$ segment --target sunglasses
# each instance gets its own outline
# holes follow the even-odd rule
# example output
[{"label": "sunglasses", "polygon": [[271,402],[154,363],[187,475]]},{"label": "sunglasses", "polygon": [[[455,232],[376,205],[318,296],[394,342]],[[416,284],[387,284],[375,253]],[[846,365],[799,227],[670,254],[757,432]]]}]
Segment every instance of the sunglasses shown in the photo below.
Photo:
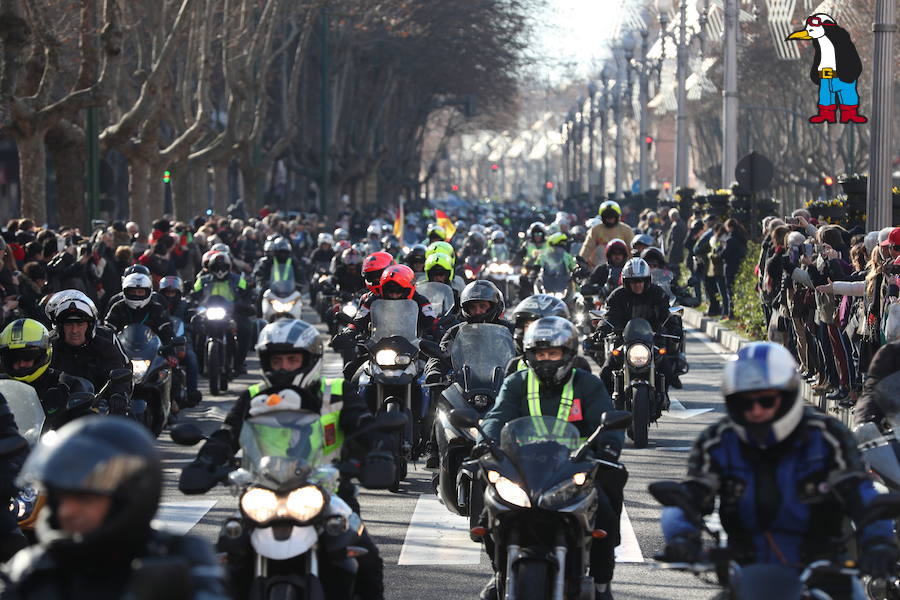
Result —
[{"label": "sunglasses", "polygon": [[770,409],[774,407],[780,397],[777,393],[772,395],[753,398],[742,398],[737,401],[737,408],[742,412],[748,412],[753,409],[755,404],[759,404],[764,409]]},{"label": "sunglasses", "polygon": [[812,16],[806,19],[806,24],[812,26],[816,27],[821,26],[833,25],[835,24],[829,21],[825,21],[818,17]]}]

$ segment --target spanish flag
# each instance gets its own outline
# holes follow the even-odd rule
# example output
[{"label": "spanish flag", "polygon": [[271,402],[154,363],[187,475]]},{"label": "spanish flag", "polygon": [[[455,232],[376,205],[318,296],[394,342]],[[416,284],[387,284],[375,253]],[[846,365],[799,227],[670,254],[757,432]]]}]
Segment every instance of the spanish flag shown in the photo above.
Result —
[{"label": "spanish flag", "polygon": [[436,208],[435,213],[436,221],[439,226],[443,227],[446,235],[446,240],[450,240],[455,233],[456,229],[455,225],[447,215],[447,214]]},{"label": "spanish flag", "polygon": [[402,197],[398,200],[398,205],[393,226],[393,232],[400,242],[402,243],[404,239],[404,229],[405,225],[404,210],[404,202]]}]

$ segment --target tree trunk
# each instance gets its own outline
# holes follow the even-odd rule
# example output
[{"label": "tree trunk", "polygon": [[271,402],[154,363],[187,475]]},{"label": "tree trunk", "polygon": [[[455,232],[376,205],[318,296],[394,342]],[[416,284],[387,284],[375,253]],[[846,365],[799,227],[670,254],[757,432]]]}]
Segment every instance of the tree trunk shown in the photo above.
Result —
[{"label": "tree trunk", "polygon": [[214,204],[213,209],[215,214],[222,215],[226,213],[227,206],[230,202],[229,187],[229,164],[226,160],[213,165],[213,194]]},{"label": "tree trunk", "polygon": [[84,139],[82,131],[70,123],[63,122],[48,131],[46,137],[46,149],[53,163],[57,186],[57,201],[58,213],[57,220],[60,225],[80,226],[84,225],[86,200]]},{"label": "tree trunk", "polygon": [[240,169],[242,186],[241,193],[246,208],[249,214],[255,214],[261,205],[259,194],[259,187],[261,183],[261,174],[259,169],[241,159]]},{"label": "tree trunk", "polygon": [[[45,131],[41,129],[32,130],[29,135],[16,134],[15,139],[18,151],[20,167],[19,172],[21,191],[21,213],[23,217],[32,219],[36,224],[43,224],[47,222],[46,198],[46,150],[44,142]],[[72,225],[81,225],[80,222]]]},{"label": "tree trunk", "polygon": [[204,163],[191,164],[192,177],[191,180],[191,196],[190,209],[188,213],[180,216],[183,221],[198,214],[205,215],[207,209],[209,204],[209,181],[208,166]]},{"label": "tree trunk", "polygon": [[[148,200],[147,205],[149,209],[148,218],[145,224],[149,231],[149,226],[152,221],[162,217],[164,212],[165,190],[165,185],[162,180],[162,174],[164,167],[162,163],[158,158],[158,153],[154,150],[154,155],[157,159],[154,161],[149,162],[150,171],[148,181]],[[173,178],[177,176],[177,172],[173,172]]]},{"label": "tree trunk", "polygon": [[150,172],[149,164],[141,157],[131,155],[128,159],[129,171],[129,218],[138,224],[144,234],[149,233],[149,194],[150,188],[149,184]]},{"label": "tree trunk", "polygon": [[194,169],[190,168],[187,159],[177,163],[179,167],[174,172],[171,184],[173,207],[173,212],[176,218],[185,219],[187,214],[191,214],[191,200],[192,180],[195,175]]}]

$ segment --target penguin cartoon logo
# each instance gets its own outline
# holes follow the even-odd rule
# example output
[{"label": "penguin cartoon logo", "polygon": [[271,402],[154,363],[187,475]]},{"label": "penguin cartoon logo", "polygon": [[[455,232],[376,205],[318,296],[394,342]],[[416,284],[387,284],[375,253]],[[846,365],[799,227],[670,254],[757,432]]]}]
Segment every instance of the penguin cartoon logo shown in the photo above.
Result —
[{"label": "penguin cartoon logo", "polygon": [[867,118],[859,114],[859,97],[857,91],[857,81],[862,71],[862,64],[856,48],[847,30],[837,25],[833,17],[822,12],[806,17],[805,28],[790,34],[785,40],[812,40],[815,51],[815,55],[810,71],[810,77],[815,85],[819,85],[818,104],[818,114],[809,118],[809,123],[836,123],[839,117],[841,123],[867,123]]}]

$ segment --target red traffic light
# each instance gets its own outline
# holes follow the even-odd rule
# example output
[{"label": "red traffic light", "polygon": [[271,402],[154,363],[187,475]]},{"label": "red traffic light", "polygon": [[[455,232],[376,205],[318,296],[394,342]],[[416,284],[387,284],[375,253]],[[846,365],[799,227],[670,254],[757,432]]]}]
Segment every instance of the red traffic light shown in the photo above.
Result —
[{"label": "red traffic light", "polygon": [[667,181],[664,181],[663,184],[664,189],[667,191],[671,189],[671,182]]},{"label": "red traffic light", "polygon": [[547,181],[545,184],[545,188],[548,190],[552,190],[554,187],[554,185],[552,181]]},{"label": "red traffic light", "polygon": [[496,171],[499,169],[499,165],[495,163],[493,163],[490,168],[491,168],[492,171]]},{"label": "red traffic light", "polygon": [[833,185],[834,179],[830,176],[825,176],[824,179],[824,184],[829,187]]},{"label": "red traffic light", "polygon": [[652,136],[646,136],[644,139],[645,143],[649,145],[653,143],[653,141],[654,141]]},{"label": "red traffic light", "polygon": [[451,187],[451,191],[455,192],[459,191],[459,186],[455,184],[454,183]]}]

